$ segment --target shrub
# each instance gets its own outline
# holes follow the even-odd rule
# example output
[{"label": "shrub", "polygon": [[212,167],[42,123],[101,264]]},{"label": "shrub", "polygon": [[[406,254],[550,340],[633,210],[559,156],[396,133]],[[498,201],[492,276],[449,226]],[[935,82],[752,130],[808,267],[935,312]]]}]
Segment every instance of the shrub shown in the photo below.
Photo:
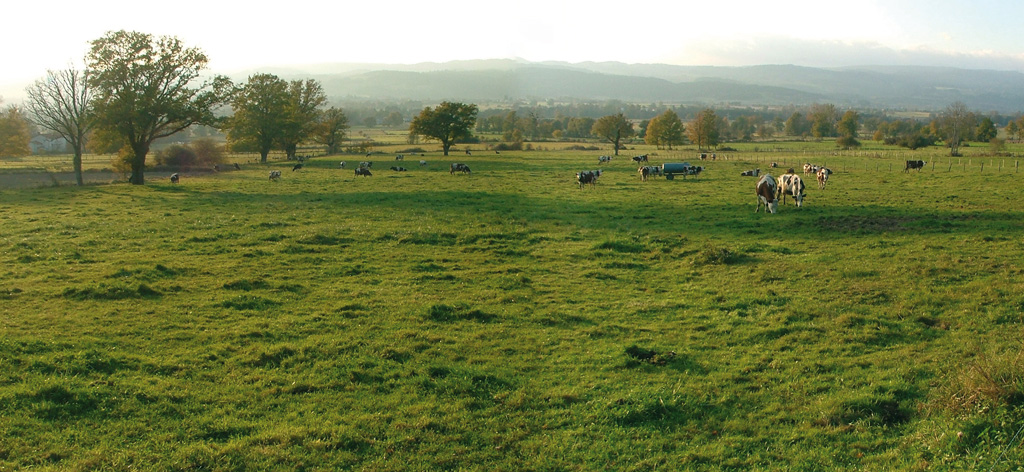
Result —
[{"label": "shrub", "polygon": [[197,157],[195,152],[187,146],[175,144],[161,150],[156,153],[156,161],[158,165],[175,167],[181,169],[189,168],[197,164]]}]

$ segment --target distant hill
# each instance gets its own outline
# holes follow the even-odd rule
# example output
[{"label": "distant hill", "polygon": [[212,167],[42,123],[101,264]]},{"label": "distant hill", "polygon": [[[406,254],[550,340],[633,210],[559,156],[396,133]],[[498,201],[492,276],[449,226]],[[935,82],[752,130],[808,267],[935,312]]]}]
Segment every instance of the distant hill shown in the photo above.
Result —
[{"label": "distant hill", "polygon": [[954,101],[963,101],[971,110],[1013,113],[1024,110],[1024,74],[1016,72],[928,67],[872,66],[838,68],[818,68],[789,65],[767,65],[743,67],[681,66],[659,64],[529,62],[514,60],[483,60],[408,65],[330,64],[267,71],[285,78],[315,78],[320,80],[329,97],[431,101],[450,100],[481,102],[519,99],[542,100],[552,99],[599,100],[615,99],[623,101],[718,105],[722,103],[754,106],[803,105],[825,102],[847,107],[927,110],[941,110]]}]

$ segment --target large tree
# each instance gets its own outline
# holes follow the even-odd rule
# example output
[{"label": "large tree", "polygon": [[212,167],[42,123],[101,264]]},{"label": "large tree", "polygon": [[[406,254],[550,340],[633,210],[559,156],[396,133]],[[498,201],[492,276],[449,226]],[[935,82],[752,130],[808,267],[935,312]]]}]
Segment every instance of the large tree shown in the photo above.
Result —
[{"label": "large tree", "polygon": [[840,116],[834,104],[814,104],[810,110],[811,131],[812,135],[817,138],[832,137],[836,136],[837,132],[836,125]]},{"label": "large tree", "polygon": [[695,118],[690,124],[687,131],[691,142],[697,144],[699,150],[707,149],[715,147],[719,144],[719,121],[714,110],[708,108],[699,112]]},{"label": "large tree", "polygon": [[286,115],[279,141],[288,159],[295,159],[298,145],[312,136],[313,130],[320,111],[319,109],[326,101],[325,94],[320,83],[313,79],[296,80],[289,83],[286,106]]},{"label": "large tree", "polygon": [[107,129],[119,135],[130,150],[131,184],[144,185],[145,160],[153,141],[170,136],[195,124],[215,124],[217,120],[214,114],[215,109],[227,101],[231,90],[230,82],[226,77],[216,76],[193,87],[201,72],[207,67],[208,58],[200,49],[185,47],[179,39],[169,36],[154,37],[148,34],[121,30],[108,33],[92,42],[86,59],[88,70],[88,84],[93,90],[93,104],[96,114],[98,127]]},{"label": "large tree", "polygon": [[432,109],[428,107],[423,109],[412,121],[409,130],[410,135],[420,135],[428,139],[435,139],[441,142],[444,156],[447,156],[451,147],[458,141],[470,138],[475,124],[478,109],[477,105],[446,101]]},{"label": "large tree", "polygon": [[280,139],[287,115],[289,83],[272,74],[256,74],[249,77],[246,83],[239,87],[234,94],[231,103],[233,114],[225,122],[228,140],[233,149],[253,149],[260,153],[262,163],[267,163],[269,153]]},{"label": "large tree", "polygon": [[855,148],[859,148],[861,144],[857,139],[858,135],[859,121],[859,114],[852,110],[848,110],[843,115],[836,126],[839,137],[836,143],[841,147],[846,149]]},{"label": "large tree", "polygon": [[29,122],[19,107],[11,105],[0,111],[0,157],[22,157],[30,154],[31,127]]},{"label": "large tree", "polygon": [[938,123],[938,127],[942,137],[951,151],[951,156],[960,156],[959,149],[961,143],[965,140],[970,129],[973,125],[974,116],[968,109],[966,104],[960,101],[956,101],[948,106],[944,111],[941,116]]},{"label": "large tree", "polygon": [[632,123],[628,121],[622,113],[604,116],[596,120],[590,132],[612,143],[614,147],[614,155],[618,155],[622,140],[631,138],[636,134]]},{"label": "large tree", "polygon": [[673,145],[679,145],[685,143],[685,126],[677,114],[672,110],[667,110],[661,114],[652,118],[648,124],[645,136],[645,142],[659,147],[664,146],[671,150]]},{"label": "large tree", "polygon": [[46,77],[37,81],[27,88],[26,108],[33,122],[40,127],[54,132],[62,137],[70,144],[73,151],[73,165],[77,185],[83,186],[82,159],[88,134],[92,128],[94,121],[90,106],[90,93],[86,73],[72,68],[56,71],[49,70]]},{"label": "large tree", "polygon": [[313,131],[314,138],[317,142],[326,146],[328,155],[332,155],[337,153],[342,142],[345,138],[349,125],[348,118],[340,108],[332,107],[325,110],[320,113]]}]

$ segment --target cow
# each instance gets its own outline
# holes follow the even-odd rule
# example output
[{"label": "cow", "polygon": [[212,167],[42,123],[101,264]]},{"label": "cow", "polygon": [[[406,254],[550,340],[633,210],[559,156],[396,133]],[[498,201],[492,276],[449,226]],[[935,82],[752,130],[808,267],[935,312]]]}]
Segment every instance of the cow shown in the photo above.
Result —
[{"label": "cow", "polygon": [[420,166],[425,166],[427,165],[427,161],[423,160],[420,160],[419,163]]},{"label": "cow", "polygon": [[339,167],[340,169],[344,169],[346,165],[346,161],[340,161],[339,163]]},{"label": "cow", "polygon": [[633,159],[636,163],[645,162],[649,162],[648,159],[648,155],[646,154],[642,154],[644,155],[640,155],[632,157],[632,161]]},{"label": "cow", "polygon": [[805,163],[807,164],[804,164],[803,169],[805,174],[816,174],[818,171],[822,166],[814,165],[809,163]]},{"label": "cow", "polygon": [[769,174],[765,174],[756,182],[755,189],[757,200],[757,206],[754,213],[758,212],[763,203],[766,213],[776,213],[777,209],[777,198],[776,200],[777,185],[775,179]]},{"label": "cow", "polygon": [[394,171],[397,171],[402,172],[407,170],[406,168],[398,166],[392,166],[390,169]]},{"label": "cow", "polygon": [[236,170],[241,170],[241,169],[238,163],[234,163],[233,165]]},{"label": "cow", "polygon": [[744,176],[752,176],[756,177],[760,175],[760,168],[752,170],[744,171],[739,175]]},{"label": "cow", "polygon": [[805,195],[805,187],[803,182],[799,175],[795,174],[784,174],[778,179],[777,186],[777,191],[782,200],[782,203],[785,204],[785,198],[787,195],[792,196],[795,201],[798,208],[802,207],[802,202]]},{"label": "cow", "polygon": [[453,175],[457,172],[461,172],[465,174],[471,174],[471,171],[468,165],[461,163],[452,163],[450,166],[450,174]]},{"label": "cow", "polygon": [[698,176],[705,168],[701,166],[689,166],[684,169],[682,174],[685,180],[687,175]]},{"label": "cow", "polygon": [[170,175],[170,180],[172,184],[177,184],[179,181],[179,175],[178,173],[174,173]]},{"label": "cow", "polygon": [[612,160],[612,156],[602,155],[603,156],[599,156],[599,163],[604,163],[609,162]]},{"label": "cow", "polygon": [[354,175],[357,176],[372,176],[372,172],[371,174],[369,167],[359,167],[354,170]]},{"label": "cow", "polygon": [[904,171],[905,173],[912,169],[917,169],[919,173],[924,166],[926,162],[922,160],[907,160]]},{"label": "cow", "polygon": [[708,158],[708,154],[706,153],[700,153],[699,157],[701,160],[705,160]]},{"label": "cow", "polygon": [[273,181],[277,181],[281,176],[281,172],[277,170],[273,170],[275,171],[270,171],[269,176],[269,180]]},{"label": "cow", "polygon": [[396,155],[395,158],[396,161],[404,160],[404,155],[400,154],[398,155]]},{"label": "cow", "polygon": [[818,170],[817,177],[818,184],[820,189],[825,189],[829,177],[832,172],[828,167],[823,167]]},{"label": "cow", "polygon": [[368,168],[372,168],[373,162],[367,161],[362,161],[359,163],[359,167]]},{"label": "cow", "polygon": [[776,168],[778,167],[778,163],[776,162],[771,162],[770,167],[771,168]]},{"label": "cow", "polygon": [[651,166],[639,166],[638,170],[639,175],[640,173],[641,181],[647,181],[649,176],[651,172],[650,170]]},{"label": "cow", "polygon": [[590,170],[588,171],[583,171],[576,173],[576,176],[579,187],[581,190],[586,184],[590,184],[594,188],[598,179],[603,172],[600,170]]},{"label": "cow", "polygon": [[292,169],[293,173],[295,171],[303,168],[303,164],[299,163],[299,164],[294,165]]}]

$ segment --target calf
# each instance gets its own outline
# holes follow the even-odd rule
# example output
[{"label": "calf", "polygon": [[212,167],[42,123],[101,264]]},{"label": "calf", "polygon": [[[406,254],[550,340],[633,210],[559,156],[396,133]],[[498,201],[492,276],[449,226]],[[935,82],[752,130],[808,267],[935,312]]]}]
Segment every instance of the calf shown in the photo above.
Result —
[{"label": "calf", "polygon": [[175,173],[170,175],[170,180],[172,184],[177,184],[179,181],[179,174],[177,173]]},{"label": "calf", "polygon": [[372,176],[372,172],[371,174],[369,167],[359,167],[354,170],[354,175],[357,176]]},{"label": "calf", "polygon": [[832,172],[829,168],[823,167],[818,170],[817,177],[818,184],[820,189],[825,189],[829,177]]},{"label": "calf", "polygon": [[471,174],[471,171],[468,165],[461,163],[452,163],[450,166],[450,174],[453,175],[457,172],[461,172],[465,174]]},{"label": "calf", "polygon": [[805,187],[801,178],[796,174],[785,174],[779,177],[777,185],[777,191],[780,196],[781,194],[782,202],[785,205],[785,197],[788,195],[792,196],[795,201],[798,208],[802,207],[802,202],[805,195]]},{"label": "calf", "polygon": [[277,181],[281,176],[281,172],[276,170],[272,171],[270,171],[269,176],[269,180],[273,181]]},{"label": "calf", "polygon": [[926,162],[922,160],[907,160],[905,167],[904,172],[907,172],[911,169],[917,169],[919,173],[924,166]]},{"label": "calf", "polygon": [[777,201],[776,197],[777,187],[775,179],[769,174],[765,174],[756,182],[755,189],[757,200],[757,206],[754,213],[758,212],[762,204],[765,206],[766,213],[776,213],[777,209]]}]

